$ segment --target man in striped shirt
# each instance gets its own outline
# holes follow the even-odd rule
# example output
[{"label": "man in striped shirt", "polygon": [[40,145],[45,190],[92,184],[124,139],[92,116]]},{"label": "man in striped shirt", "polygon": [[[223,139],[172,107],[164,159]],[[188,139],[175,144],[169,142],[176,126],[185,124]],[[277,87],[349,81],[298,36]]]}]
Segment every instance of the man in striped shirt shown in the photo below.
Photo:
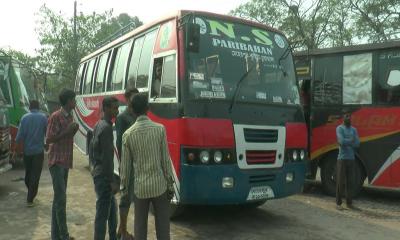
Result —
[{"label": "man in striped shirt", "polygon": [[[135,196],[135,212],[134,231],[136,240],[147,240],[147,224],[149,204],[152,203],[155,213],[156,234],[158,240],[170,240],[169,208],[170,194],[173,190],[172,183],[172,168],[167,143],[165,127],[150,120],[146,115],[148,108],[148,102],[147,95],[143,94],[135,94],[131,100],[131,106],[134,112],[138,116],[134,125],[129,128],[123,135],[122,158],[120,172],[121,170],[121,194],[130,196],[130,193],[133,189]],[[121,213],[124,210],[120,208]]]},{"label": "man in striped shirt", "polygon": [[70,240],[75,238],[69,236],[66,219],[66,193],[69,169],[72,168],[73,163],[73,137],[76,133],[78,131],[79,125],[73,121],[72,111],[75,107],[75,95],[74,91],[67,89],[63,89],[59,96],[60,103],[62,107],[51,115],[48,121],[46,143],[50,144],[48,157],[49,163],[49,169],[52,179],[54,194],[52,209],[51,238],[53,240]]}]

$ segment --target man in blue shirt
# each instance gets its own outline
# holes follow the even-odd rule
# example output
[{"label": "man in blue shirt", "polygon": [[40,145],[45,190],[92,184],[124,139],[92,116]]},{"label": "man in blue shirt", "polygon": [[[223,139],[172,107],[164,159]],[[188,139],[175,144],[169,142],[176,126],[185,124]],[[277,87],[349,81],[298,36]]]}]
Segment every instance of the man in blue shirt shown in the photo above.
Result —
[{"label": "man in blue shirt", "polygon": [[356,128],[351,126],[351,113],[348,111],[343,111],[343,124],[339,125],[336,129],[337,140],[339,145],[339,152],[337,161],[336,196],[336,202],[338,210],[343,210],[342,205],[342,186],[344,183],[345,189],[346,203],[348,208],[353,208],[352,203],[352,191],[351,191],[354,178],[355,152],[355,148],[359,146],[360,142]]},{"label": "man in blue shirt", "polygon": [[44,145],[47,123],[47,119],[45,115],[39,111],[39,102],[35,100],[30,100],[30,112],[24,115],[21,120],[16,137],[17,146],[15,150],[20,151],[20,145],[23,144],[23,158],[25,166],[25,184],[28,189],[27,202],[27,207],[32,207],[34,198],[36,197],[43,164],[45,143]]}]

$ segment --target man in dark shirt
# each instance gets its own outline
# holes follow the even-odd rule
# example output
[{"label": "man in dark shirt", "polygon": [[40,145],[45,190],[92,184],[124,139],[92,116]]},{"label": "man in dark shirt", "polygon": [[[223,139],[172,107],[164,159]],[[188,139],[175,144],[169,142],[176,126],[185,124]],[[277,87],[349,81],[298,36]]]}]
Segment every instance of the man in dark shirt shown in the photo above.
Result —
[{"label": "man in dark shirt", "polygon": [[140,92],[135,88],[127,88],[124,95],[126,100],[127,105],[126,109],[122,113],[117,116],[115,125],[116,127],[116,133],[117,137],[116,142],[119,159],[121,159],[122,140],[122,136],[127,129],[136,121],[136,117],[129,106],[130,98],[135,94]]},{"label": "man in dark shirt", "polygon": [[114,164],[113,160],[114,154],[112,119],[116,117],[118,113],[118,99],[111,97],[107,97],[103,99],[102,106],[104,115],[102,119],[97,122],[93,132],[93,138],[91,143],[89,156],[93,166],[92,172],[97,199],[96,204],[96,212],[94,232],[94,240],[105,240],[107,220],[108,222],[109,240],[117,240],[116,230],[117,228],[117,213],[115,197],[113,193],[117,191],[114,186]]}]

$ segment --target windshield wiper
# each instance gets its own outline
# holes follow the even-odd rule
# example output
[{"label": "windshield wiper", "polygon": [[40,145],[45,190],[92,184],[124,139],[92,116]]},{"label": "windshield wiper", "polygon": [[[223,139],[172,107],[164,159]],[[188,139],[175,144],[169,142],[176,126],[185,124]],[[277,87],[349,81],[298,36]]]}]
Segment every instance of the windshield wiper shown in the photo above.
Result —
[{"label": "windshield wiper", "polygon": [[238,91],[240,87],[241,82],[246,78],[248,74],[252,71],[255,66],[254,64],[249,70],[244,73],[237,83],[236,86],[233,97],[232,98],[229,109],[229,113],[233,112],[232,111],[233,106],[236,100],[236,98]]}]

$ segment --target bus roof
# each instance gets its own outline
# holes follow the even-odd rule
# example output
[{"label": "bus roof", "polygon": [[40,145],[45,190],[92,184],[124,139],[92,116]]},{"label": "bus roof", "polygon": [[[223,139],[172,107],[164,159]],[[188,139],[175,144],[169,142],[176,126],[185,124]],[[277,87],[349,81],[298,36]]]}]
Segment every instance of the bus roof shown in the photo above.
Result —
[{"label": "bus roof", "polygon": [[164,16],[152,22],[143,25],[116,39],[98,49],[81,59],[81,63],[86,61],[91,58],[126,40],[147,30],[163,22],[176,18],[180,18],[191,13],[197,14],[205,16],[215,17],[231,21],[245,24],[254,26],[285,35],[281,31],[266,25],[256,22],[232,16],[225,15],[208,12],[201,11],[183,10],[178,10]]},{"label": "bus roof", "polygon": [[390,42],[378,43],[374,43],[355,45],[342,47],[338,47],[319,49],[315,49],[296,52],[295,51],[294,56],[298,56],[297,57],[313,55],[313,56],[320,55],[334,54],[339,53],[360,52],[382,49],[387,49],[400,47],[400,41],[388,41]]}]

